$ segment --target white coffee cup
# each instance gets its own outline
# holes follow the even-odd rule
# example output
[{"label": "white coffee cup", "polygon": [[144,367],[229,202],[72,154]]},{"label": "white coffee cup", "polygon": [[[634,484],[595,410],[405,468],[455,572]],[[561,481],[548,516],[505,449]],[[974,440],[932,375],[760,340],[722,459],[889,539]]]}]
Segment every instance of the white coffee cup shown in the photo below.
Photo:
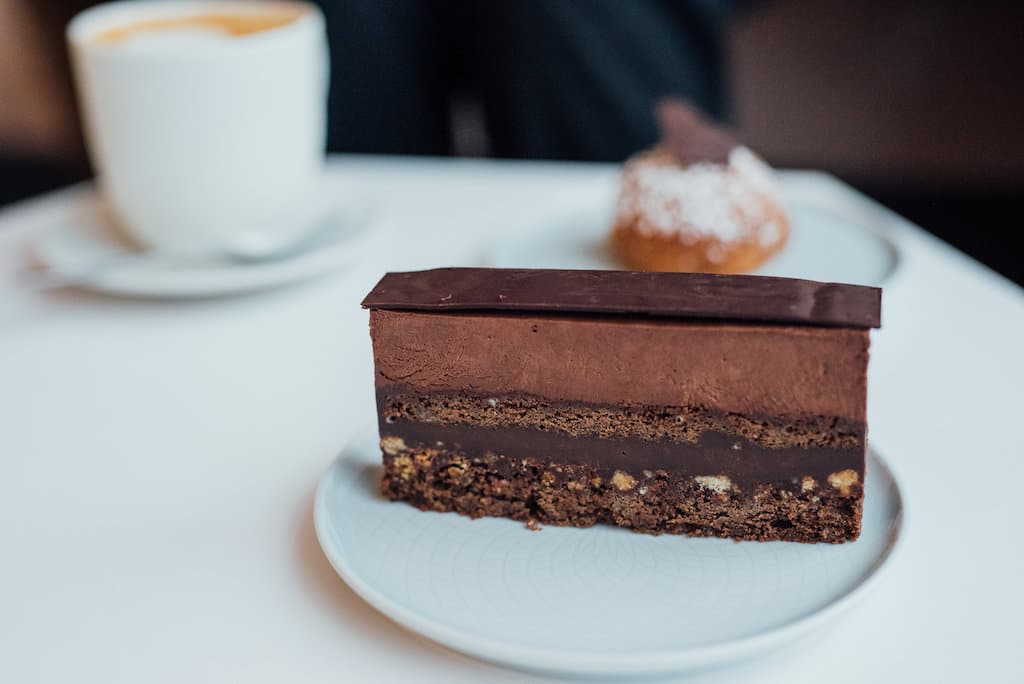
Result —
[{"label": "white coffee cup", "polygon": [[[314,5],[300,2],[232,2],[146,0],[103,4],[77,15],[66,29],[90,155],[99,175],[99,184],[123,226],[140,242],[153,249],[193,253],[229,248],[233,243],[257,238],[284,241],[305,231],[323,205],[319,190],[324,164],[328,75],[327,42],[322,14]],[[265,26],[238,36],[222,28],[239,16],[242,25]]]}]

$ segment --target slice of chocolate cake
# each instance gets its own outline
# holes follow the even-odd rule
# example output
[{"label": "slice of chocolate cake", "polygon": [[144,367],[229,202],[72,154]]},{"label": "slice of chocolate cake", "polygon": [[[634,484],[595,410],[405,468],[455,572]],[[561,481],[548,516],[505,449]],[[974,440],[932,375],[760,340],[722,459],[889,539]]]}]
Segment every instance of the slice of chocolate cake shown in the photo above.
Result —
[{"label": "slice of chocolate cake", "polygon": [[475,517],[504,516],[530,523],[584,526],[607,522],[644,532],[810,542],[840,542],[858,537],[862,511],[866,424],[866,377],[870,328],[879,326],[880,289],[769,277],[611,271],[442,269],[386,275],[362,303],[370,310],[385,495],[425,510],[454,511]]}]

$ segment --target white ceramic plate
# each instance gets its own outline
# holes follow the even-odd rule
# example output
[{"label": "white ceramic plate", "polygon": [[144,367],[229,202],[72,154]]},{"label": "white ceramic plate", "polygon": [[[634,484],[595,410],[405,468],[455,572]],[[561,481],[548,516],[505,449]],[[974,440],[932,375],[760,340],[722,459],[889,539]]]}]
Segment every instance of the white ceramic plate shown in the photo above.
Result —
[{"label": "white ceramic plate", "polygon": [[474,520],[458,515],[418,511],[407,504],[388,502],[377,493],[381,470],[376,434],[368,431],[348,447],[320,483],[315,508],[315,525],[322,548],[339,575],[363,598],[394,621],[445,646],[482,659],[522,669],[574,675],[636,675],[674,672],[732,661],[772,649],[820,625],[862,596],[891,556],[901,533],[903,507],[899,488],[879,455],[869,454],[863,532],[858,542],[832,546],[777,542],[765,543],[644,535],[605,525],[586,529],[550,527],[531,532],[521,522],[492,518]]},{"label": "white ceramic plate", "polygon": [[316,231],[304,250],[278,259],[247,263],[215,258],[197,260],[135,251],[119,238],[105,203],[94,190],[77,195],[51,226],[39,232],[33,243],[34,252],[45,267],[47,280],[56,284],[63,283],[111,294],[164,299],[214,297],[272,288],[315,277],[352,263],[365,249],[361,244],[370,237],[367,208],[351,203],[326,204],[322,213],[324,227]]},{"label": "white ceramic plate", "polygon": [[[879,286],[895,269],[898,262],[898,250],[866,216],[850,210],[850,205],[822,202],[813,190],[809,193],[789,191],[786,196],[787,209],[791,219],[791,232],[787,246],[757,270],[757,274]],[[605,245],[611,223],[612,209],[605,205],[568,214],[547,224],[507,237],[492,244],[485,257],[487,265],[496,267],[608,269],[621,268],[607,251]]]}]

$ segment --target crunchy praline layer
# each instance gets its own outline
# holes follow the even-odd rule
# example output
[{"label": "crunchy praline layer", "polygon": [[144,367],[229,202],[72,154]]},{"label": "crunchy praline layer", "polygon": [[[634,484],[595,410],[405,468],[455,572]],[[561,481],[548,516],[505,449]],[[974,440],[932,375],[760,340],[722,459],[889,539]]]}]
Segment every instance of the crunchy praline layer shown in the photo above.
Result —
[{"label": "crunchy praline layer", "polygon": [[861,483],[839,477],[822,483],[807,478],[797,490],[766,483],[742,490],[718,478],[688,477],[662,470],[628,473],[620,470],[607,477],[591,464],[556,465],[543,458],[520,459],[492,453],[476,456],[441,447],[411,447],[386,438],[382,442],[385,470],[380,489],[387,498],[406,501],[423,510],[452,511],[473,517],[500,516],[528,522],[586,527],[599,523],[611,523],[642,532],[727,537],[742,540],[776,540],[841,543],[859,536],[863,495]]},{"label": "crunchy praline layer", "polygon": [[382,445],[388,450],[435,448],[453,451],[480,458],[497,453],[518,460],[545,458],[552,466],[571,465],[590,465],[606,477],[620,471],[632,474],[661,470],[685,477],[726,478],[731,486],[747,489],[768,483],[795,490],[802,488],[805,476],[819,483],[835,478],[837,473],[848,473],[858,481],[862,480],[864,468],[864,449],[862,445],[846,447],[795,447],[767,448],[730,434],[714,431],[704,431],[696,442],[678,442],[670,440],[649,441],[636,438],[610,438],[582,436],[524,428],[501,427],[489,428],[461,425],[440,425],[399,421],[381,426]]}]

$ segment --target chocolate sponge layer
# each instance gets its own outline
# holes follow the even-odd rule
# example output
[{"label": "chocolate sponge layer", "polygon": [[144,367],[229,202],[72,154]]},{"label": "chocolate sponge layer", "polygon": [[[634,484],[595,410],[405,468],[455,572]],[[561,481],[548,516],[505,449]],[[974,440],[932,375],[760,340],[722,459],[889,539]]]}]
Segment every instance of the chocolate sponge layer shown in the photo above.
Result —
[{"label": "chocolate sponge layer", "polygon": [[765,447],[857,447],[864,443],[865,426],[858,422],[832,416],[772,415],[753,416],[717,411],[698,406],[609,405],[552,401],[542,397],[514,394],[488,396],[456,391],[428,393],[419,393],[408,387],[391,385],[379,387],[377,394],[378,414],[383,432],[393,423],[426,423],[434,425],[473,426],[488,428],[524,428],[559,432],[569,435],[696,443],[706,431],[720,432]]}]

